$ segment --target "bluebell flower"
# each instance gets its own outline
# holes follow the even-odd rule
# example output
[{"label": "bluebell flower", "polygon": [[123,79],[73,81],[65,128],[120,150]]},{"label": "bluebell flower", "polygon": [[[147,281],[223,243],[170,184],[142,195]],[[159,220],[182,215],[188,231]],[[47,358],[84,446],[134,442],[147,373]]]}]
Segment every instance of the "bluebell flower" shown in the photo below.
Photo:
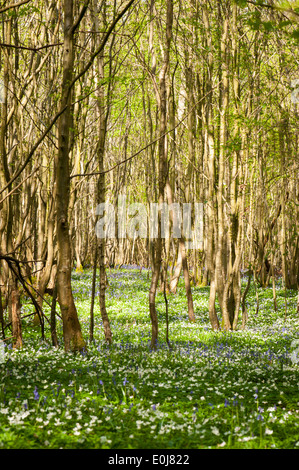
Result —
[{"label": "bluebell flower", "polygon": [[39,400],[39,395],[37,387],[35,385],[34,394],[34,398],[35,400]]}]

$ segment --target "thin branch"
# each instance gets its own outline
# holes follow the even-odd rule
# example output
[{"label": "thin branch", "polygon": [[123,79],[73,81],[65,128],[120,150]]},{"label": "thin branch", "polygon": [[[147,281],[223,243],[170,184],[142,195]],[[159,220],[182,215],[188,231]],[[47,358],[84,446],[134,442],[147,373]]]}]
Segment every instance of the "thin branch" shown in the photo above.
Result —
[{"label": "thin branch", "polygon": [[35,174],[38,169],[37,167],[33,172],[24,179],[14,188],[0,201],[0,205],[3,202],[13,193],[26,181],[32,176]]},{"label": "thin branch", "polygon": [[[89,69],[92,65],[95,59],[100,53],[103,49],[116,25],[125,14],[127,11],[136,0],[130,0],[129,2],[123,9],[115,19],[110,26],[101,44],[95,53],[91,57],[88,63],[78,75],[74,78],[69,87],[68,93],[70,93],[74,85]],[[15,174],[7,184],[0,190],[0,195],[15,181],[25,168],[29,162],[37,148],[44,139],[51,129],[59,117],[61,116],[68,106],[67,105],[57,113],[48,127],[44,132],[32,149],[28,155],[25,161],[19,170]]]},{"label": "thin branch", "polygon": [[14,48],[15,49],[27,50],[35,52],[39,52],[40,50],[52,47],[64,45],[61,43],[47,44],[39,47],[33,47],[17,45],[2,43],[0,43],[0,47]]},{"label": "thin branch", "polygon": [[92,66],[95,59],[102,51],[104,48],[108,40],[116,25],[135,1],[136,0],[130,0],[129,2],[123,9],[115,19],[110,26],[107,31],[101,44],[97,50],[92,54],[87,64],[80,73],[79,72],[75,78],[74,76],[74,78],[70,84],[68,92],[69,94],[74,85],[89,69]]},{"label": "thin branch", "polygon": [[94,176],[98,175],[105,174],[113,170],[119,166],[129,161],[138,155],[149,147],[157,142],[162,138],[172,132],[181,124],[198,105],[201,101],[205,99],[213,90],[219,86],[218,82],[213,88],[197,101],[193,107],[181,118],[175,126],[146,145],[134,154],[118,163],[106,170],[101,172],[100,171],[96,172],[71,175],[69,178]]},{"label": "thin branch", "polygon": [[[7,263],[10,269],[15,276],[19,281],[23,287],[27,294],[28,294],[32,301],[39,318],[41,326],[42,338],[43,340],[44,338],[44,328],[43,315],[45,318],[45,316],[41,308],[30,291],[26,284],[28,284],[23,277],[22,274],[19,260],[17,260],[14,258],[9,256],[3,255],[0,254],[0,259],[4,259]],[[13,268],[13,263],[15,263],[17,269]]]},{"label": "thin branch", "polygon": [[48,127],[44,132],[40,138],[38,140],[29,153],[25,161],[21,167],[15,174],[7,184],[0,190],[0,194],[6,190],[18,177],[23,171],[29,162],[36,150],[49,132],[57,120],[67,107],[66,105],[64,108],[57,113]]},{"label": "thin branch", "polygon": [[[46,304],[51,307],[51,305],[40,293],[34,286],[28,283],[25,279],[22,274],[20,265],[27,262],[25,261],[21,261],[9,255],[5,255],[0,252],[0,260],[5,260],[12,271],[19,280],[24,289],[28,295],[30,297],[38,315],[41,319],[41,316],[45,317],[49,324],[49,321],[41,308],[30,291],[30,289],[34,290],[36,294],[43,299]],[[13,263],[17,266],[17,270],[14,270]],[[56,313],[61,320],[63,318],[56,312]]]},{"label": "thin branch", "polygon": [[28,3],[32,0],[24,0],[17,3],[8,5],[7,6],[0,9],[0,13],[2,13],[10,9],[19,7],[20,6]]},{"label": "thin branch", "polygon": [[73,35],[80,24],[83,18],[88,7],[89,3],[90,0],[86,0],[86,1],[82,8],[80,13],[79,14],[77,19],[73,25],[71,29],[71,34]]}]

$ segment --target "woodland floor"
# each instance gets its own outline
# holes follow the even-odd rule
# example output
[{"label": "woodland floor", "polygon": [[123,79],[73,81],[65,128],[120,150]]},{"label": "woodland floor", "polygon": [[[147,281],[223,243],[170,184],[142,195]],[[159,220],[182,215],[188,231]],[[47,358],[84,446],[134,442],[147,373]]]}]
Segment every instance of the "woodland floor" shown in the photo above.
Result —
[{"label": "woodland floor", "polygon": [[[176,295],[169,295],[169,335],[172,347],[170,352],[165,341],[165,307],[163,295],[159,292],[157,299],[160,330],[158,348],[154,353],[149,347],[151,331],[148,309],[148,293],[150,280],[146,270],[130,269],[108,271],[107,307],[113,333],[113,345],[110,349],[104,344],[98,302],[95,307],[95,342],[89,343],[87,352],[80,354],[65,353],[62,346],[57,350],[48,342],[41,342],[39,327],[32,327],[32,316],[23,320],[24,347],[19,351],[6,346],[4,361],[0,366],[0,449],[76,448],[95,449],[132,449],[277,448],[290,449],[299,448],[299,364],[296,359],[294,340],[299,340],[299,316],[296,312],[296,291],[285,291],[277,279],[277,312],[273,307],[272,288],[258,289],[260,309],[256,316],[256,293],[253,285],[247,298],[249,318],[246,329],[233,332],[211,332],[208,315],[208,287],[192,287],[197,322],[191,325],[188,321],[183,279]],[[88,339],[92,273],[88,270],[73,275],[74,294],[84,337]],[[23,315],[32,312],[32,306],[23,299]],[[58,335],[62,343],[62,328],[58,320]],[[51,337],[46,324],[46,338]],[[45,305],[45,313],[49,317],[49,308]]]}]

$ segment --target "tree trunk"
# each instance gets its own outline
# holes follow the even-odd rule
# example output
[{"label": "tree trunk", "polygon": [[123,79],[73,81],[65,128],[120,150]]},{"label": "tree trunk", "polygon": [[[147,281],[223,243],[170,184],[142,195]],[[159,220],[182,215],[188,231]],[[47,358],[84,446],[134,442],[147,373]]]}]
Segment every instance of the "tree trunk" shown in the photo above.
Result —
[{"label": "tree trunk", "polygon": [[[38,291],[39,294],[37,300],[41,310],[43,305],[43,299],[47,286],[49,282],[53,265],[54,257],[54,228],[55,220],[54,216],[55,192],[55,187],[54,189],[54,197],[52,201],[51,199],[48,220],[47,246],[47,257],[46,264],[40,277],[39,276]],[[40,325],[40,320],[38,315],[34,315],[34,325]]]},{"label": "tree trunk", "polygon": [[95,297],[96,281],[97,261],[97,240],[94,245],[94,253],[93,266],[92,287],[91,297],[90,314],[90,320],[89,337],[89,341],[93,343],[94,337],[94,303]]},{"label": "tree trunk", "polygon": [[51,330],[51,334],[52,344],[54,347],[58,347],[59,345],[57,337],[56,326],[56,311],[57,291],[57,287],[56,283],[53,290],[53,294],[51,308],[50,324]]},{"label": "tree trunk", "polygon": [[61,109],[66,108],[59,120],[58,139],[58,152],[56,155],[56,212],[58,255],[57,280],[58,300],[62,314],[64,345],[66,351],[77,351],[85,348],[86,344],[83,338],[75,304],[72,292],[71,279],[72,262],[71,257],[71,250],[68,217],[70,178],[69,161],[69,139],[71,123],[71,93],[69,87],[72,79],[73,67],[73,0],[64,0],[64,40],[63,63],[63,77],[61,97]]},{"label": "tree trunk", "polygon": [[[164,197],[166,182],[166,178],[168,173],[167,150],[167,139],[165,134],[167,127],[167,92],[166,79],[169,66],[170,54],[170,46],[172,35],[173,11],[173,4],[172,0],[167,0],[166,27],[166,41],[164,47],[164,56],[159,78],[159,94],[158,98],[159,110],[159,132],[160,136],[159,143],[159,168],[158,201],[161,207],[164,201]],[[162,256],[161,218],[161,210],[159,210],[158,235],[155,245],[155,258],[149,295],[149,306],[152,328],[151,347],[156,348],[158,337],[158,321],[155,300],[158,283],[160,275]]]},{"label": "tree trunk", "polygon": [[218,177],[217,198],[217,238],[216,253],[215,268],[216,286],[218,298],[222,313],[224,329],[231,330],[231,324],[227,308],[223,308],[223,303],[224,285],[226,278],[227,269],[226,260],[226,232],[224,222],[224,205],[223,201],[224,195],[225,171],[225,161],[226,151],[225,147],[227,138],[227,114],[229,94],[228,58],[228,17],[223,18],[223,30],[220,43],[221,53],[221,69],[220,100],[220,118],[219,141]]},{"label": "tree trunk", "polygon": [[[105,187],[104,161],[105,147],[107,124],[110,106],[110,100],[109,91],[108,89],[106,104],[104,100],[104,87],[100,82],[98,91],[97,105],[99,113],[99,121],[97,149],[96,152],[100,174],[98,180],[98,203],[105,203],[106,188]],[[99,267],[99,300],[100,308],[104,331],[105,340],[108,344],[112,344],[112,335],[109,318],[106,308],[105,294],[106,288],[106,270],[105,266],[106,250],[105,238],[99,238],[98,245]],[[104,80],[104,50],[98,55],[97,69],[97,73],[99,81]],[[98,31],[98,24],[95,18],[95,27]],[[105,9],[103,15],[103,20],[105,23]]]},{"label": "tree trunk", "polygon": [[21,316],[20,312],[21,308],[20,301],[20,294],[17,279],[13,278],[12,282],[11,295],[11,319],[12,325],[13,347],[16,348],[21,348],[23,342],[22,338],[21,321]]}]

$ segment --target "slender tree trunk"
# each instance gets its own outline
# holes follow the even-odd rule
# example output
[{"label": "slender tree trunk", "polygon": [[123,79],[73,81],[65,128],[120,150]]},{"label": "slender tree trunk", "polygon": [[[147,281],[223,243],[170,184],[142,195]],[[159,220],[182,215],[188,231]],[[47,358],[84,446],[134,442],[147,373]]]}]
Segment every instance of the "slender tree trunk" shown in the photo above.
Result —
[{"label": "slender tree trunk", "polygon": [[207,69],[204,82],[205,90],[205,98],[203,104],[203,111],[202,113],[205,143],[204,152],[204,159],[206,164],[208,177],[207,200],[207,215],[206,246],[206,268],[204,282],[207,283],[210,279],[209,312],[209,318],[213,330],[218,330],[220,327],[215,308],[217,283],[216,285],[215,258],[215,252],[217,237],[217,233],[215,229],[216,215],[215,180],[215,144],[213,120],[213,111],[212,100],[213,96],[212,81],[214,63],[214,59],[212,47],[212,34],[210,24],[209,15],[206,4],[202,4],[203,22],[205,30],[205,35],[204,39],[207,50],[207,57],[206,59]]},{"label": "slender tree trunk", "polygon": [[248,318],[248,313],[246,303],[246,297],[249,291],[251,282],[252,275],[252,271],[250,270],[248,273],[248,278],[246,286],[244,291],[242,295],[241,301],[242,311],[242,328],[244,331]]},{"label": "slender tree trunk", "polygon": [[0,320],[1,326],[2,338],[5,339],[5,325],[4,314],[2,301],[2,297],[1,286],[0,287]]},{"label": "slender tree trunk", "polygon": [[226,236],[224,220],[224,201],[225,165],[227,130],[227,114],[229,95],[228,55],[228,18],[226,15],[223,20],[223,30],[220,44],[221,50],[221,71],[220,98],[220,118],[219,141],[218,177],[217,200],[217,240],[215,265],[216,287],[218,296],[218,300],[222,311],[224,329],[231,330],[231,324],[227,309],[223,307],[224,284],[226,279],[226,273],[227,269],[226,262]]},{"label": "slender tree trunk", "polygon": [[179,280],[181,274],[182,266],[182,260],[181,251],[182,250],[178,249],[178,253],[177,260],[174,271],[173,275],[170,282],[170,288],[171,292],[175,294],[176,293]]},{"label": "slender tree trunk", "polygon": [[94,302],[95,298],[96,282],[97,262],[98,261],[97,252],[98,251],[97,246],[97,241],[95,242],[94,253],[93,266],[92,287],[91,297],[90,314],[90,320],[89,337],[89,341],[92,342],[94,338]]},{"label": "slender tree trunk", "polygon": [[195,322],[195,318],[193,300],[191,289],[190,278],[187,259],[184,239],[180,239],[179,243],[180,245],[181,256],[182,262],[182,267],[184,276],[185,288],[187,298],[188,308],[188,313],[189,321],[191,322]]},{"label": "slender tree trunk", "polygon": [[20,309],[21,311],[20,298],[20,294],[17,280],[14,276],[12,283],[11,296],[11,319],[12,325],[13,347],[16,348],[21,348],[23,342],[22,337],[21,320],[21,316]]},{"label": "slender tree trunk", "polygon": [[57,284],[55,283],[53,291],[53,294],[51,306],[51,313],[50,320],[51,334],[52,344],[55,348],[59,346],[57,335],[56,326],[56,311],[57,291]]},{"label": "slender tree trunk", "polygon": [[[159,78],[159,121],[159,131],[160,135],[159,146],[159,182],[158,201],[161,206],[163,204],[166,182],[166,178],[168,173],[167,150],[167,139],[165,135],[167,127],[167,90],[166,79],[169,66],[170,54],[170,46],[172,35],[173,9],[173,4],[172,0],[167,0],[166,27],[166,42],[164,48],[164,58]],[[160,275],[162,256],[161,217],[161,210],[159,210],[158,232],[158,237],[155,244],[155,257],[149,296],[149,306],[152,328],[151,347],[156,348],[158,337],[158,321],[155,300],[158,283]]]},{"label": "slender tree trunk", "polygon": [[[109,91],[108,91],[105,110],[104,93],[104,88],[101,83],[98,90],[98,98],[97,102],[99,114],[99,135],[96,154],[97,154],[98,166],[100,173],[98,181],[98,199],[99,203],[105,203],[106,188],[105,187],[104,160],[107,123],[109,112],[110,100]],[[98,242],[99,272],[99,298],[100,308],[104,331],[105,340],[108,344],[112,344],[112,335],[109,318],[107,313],[105,297],[106,287],[106,270],[105,266],[106,250],[105,238],[100,238]],[[98,57],[97,68],[99,82],[104,79],[104,49]],[[105,10],[103,13],[103,19],[105,23]],[[98,28],[98,24],[96,20],[95,21],[96,28]]]},{"label": "slender tree trunk", "polygon": [[[4,48],[1,52],[1,58],[3,62],[2,68],[3,80],[2,101],[0,104],[0,189],[6,186],[10,179],[10,172],[8,164],[7,147],[6,149],[7,135],[8,105],[9,75],[9,70],[10,52],[9,48]],[[0,205],[0,251],[5,255],[8,251],[8,243],[10,236],[10,231],[11,227],[10,220],[10,216],[11,206],[10,199],[6,198]],[[8,303],[9,293],[9,272],[8,265],[1,261],[2,265],[1,274],[1,279],[7,286],[6,293],[5,290],[6,303]],[[3,22],[4,28],[4,38],[6,43],[10,43],[11,37],[11,20],[7,20]],[[5,192],[1,194],[1,200],[11,189],[10,185]]]},{"label": "slender tree trunk", "polygon": [[[53,265],[54,259],[54,231],[55,219],[54,215],[55,193],[55,187],[54,190],[54,197],[52,201],[51,199],[48,219],[47,242],[47,257],[46,264],[42,273],[39,278],[38,289],[39,297],[38,295],[37,301],[41,310],[43,305],[43,299],[47,286],[49,282]],[[35,314],[34,319],[34,324],[37,325],[40,323],[39,316]]]},{"label": "slender tree trunk", "polygon": [[69,141],[71,122],[71,94],[69,88],[72,79],[73,67],[73,0],[64,0],[64,40],[63,63],[63,79],[61,97],[61,109],[66,108],[59,121],[58,138],[58,152],[56,156],[56,210],[58,257],[57,280],[58,300],[62,314],[63,326],[64,346],[66,351],[77,351],[85,348],[86,344],[83,338],[75,304],[72,292],[71,279],[72,261],[68,217],[70,179],[69,158]]}]

